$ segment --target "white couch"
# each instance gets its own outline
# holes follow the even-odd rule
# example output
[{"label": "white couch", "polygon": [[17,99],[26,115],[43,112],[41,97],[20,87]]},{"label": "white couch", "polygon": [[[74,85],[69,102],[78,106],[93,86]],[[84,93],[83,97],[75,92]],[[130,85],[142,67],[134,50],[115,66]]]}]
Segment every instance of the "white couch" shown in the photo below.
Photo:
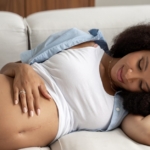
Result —
[{"label": "white couch", "polygon": [[[114,36],[128,26],[140,23],[150,22],[150,5],[142,5],[140,6],[133,6],[111,7],[103,7],[87,8],[83,8],[63,10],[57,10],[41,12],[33,14],[24,19],[21,17],[19,15],[7,12],[0,12],[0,68],[7,62],[20,60],[19,56],[20,52],[30,49],[36,46],[43,41],[50,35],[59,31],[70,28],[75,27],[87,31],[92,28],[97,28],[101,30],[110,48]],[[21,149],[24,150],[86,150],[150,150],[150,147],[135,142],[129,139],[119,128],[109,132],[88,132],[84,131],[80,132],[72,133],[61,138],[49,147],[45,147],[41,148],[40,147]]]}]

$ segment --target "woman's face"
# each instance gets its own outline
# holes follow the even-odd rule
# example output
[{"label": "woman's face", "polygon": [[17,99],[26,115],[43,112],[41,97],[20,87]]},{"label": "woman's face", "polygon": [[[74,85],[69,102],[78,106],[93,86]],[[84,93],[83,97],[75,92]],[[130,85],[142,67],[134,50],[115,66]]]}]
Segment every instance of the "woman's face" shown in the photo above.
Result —
[{"label": "woman's face", "polygon": [[139,92],[145,91],[146,92],[150,92],[150,51],[143,50],[143,51],[134,52],[129,54],[118,60],[112,68],[111,71],[111,77],[113,82],[115,86],[128,90],[128,91]]}]

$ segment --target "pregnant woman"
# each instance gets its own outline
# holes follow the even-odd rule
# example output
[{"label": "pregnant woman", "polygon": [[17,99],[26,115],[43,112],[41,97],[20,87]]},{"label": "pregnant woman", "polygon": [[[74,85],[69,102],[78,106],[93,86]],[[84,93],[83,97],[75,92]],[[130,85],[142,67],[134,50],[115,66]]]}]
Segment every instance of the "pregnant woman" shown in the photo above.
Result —
[{"label": "pregnant woman", "polygon": [[[150,25],[139,25],[128,28],[117,36],[111,49],[109,55],[102,50],[94,41],[86,42],[59,53],[46,60],[45,62],[32,64],[31,66],[23,63],[10,63],[1,68],[0,81],[0,149],[9,150],[37,146],[46,146],[66,134],[76,131],[84,130],[93,131],[107,131],[117,128],[122,121],[121,126],[124,132],[135,141],[145,144],[150,145],[149,125],[150,123],[149,111],[150,102],[149,98],[150,86],[150,80],[149,76],[150,68],[149,64],[150,58]],[[119,116],[115,119],[116,108],[118,108]]]}]

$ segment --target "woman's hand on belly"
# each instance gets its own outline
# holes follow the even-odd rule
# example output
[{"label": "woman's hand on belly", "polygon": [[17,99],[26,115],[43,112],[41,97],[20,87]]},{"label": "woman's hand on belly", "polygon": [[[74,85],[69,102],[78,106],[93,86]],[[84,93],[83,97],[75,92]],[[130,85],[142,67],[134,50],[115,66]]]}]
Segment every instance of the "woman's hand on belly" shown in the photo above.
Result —
[{"label": "woman's hand on belly", "polygon": [[40,113],[40,106],[39,104],[40,94],[44,96],[46,99],[50,100],[51,98],[46,89],[44,82],[40,76],[35,72],[31,66],[26,64],[20,63],[9,63],[2,68],[0,72],[1,73],[14,78],[13,84],[14,96],[14,104],[18,104],[20,100],[22,110],[25,114],[26,113],[28,112],[30,116],[33,116],[34,114],[34,108],[38,116]]}]

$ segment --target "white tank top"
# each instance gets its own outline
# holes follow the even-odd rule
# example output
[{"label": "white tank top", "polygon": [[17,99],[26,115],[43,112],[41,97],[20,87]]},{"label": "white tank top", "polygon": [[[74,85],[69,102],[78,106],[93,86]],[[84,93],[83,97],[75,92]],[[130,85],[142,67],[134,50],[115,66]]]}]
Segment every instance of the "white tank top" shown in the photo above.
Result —
[{"label": "white tank top", "polygon": [[[57,96],[53,99],[60,99],[57,101],[63,101],[62,104],[57,102],[56,103],[60,114],[59,106],[60,105],[67,105],[65,112],[66,120],[70,122],[69,125],[67,124],[65,129],[69,132],[79,130],[89,130],[93,131],[105,129],[109,122],[112,114],[114,101],[114,97],[106,93],[103,87],[99,71],[99,66],[103,53],[103,51],[99,46],[95,48],[93,47],[88,47],[77,49],[70,49],[59,53],[53,56],[43,63],[41,64],[33,64],[33,67],[37,66],[39,74],[43,77],[47,84],[47,86],[51,86]],[[50,83],[53,79],[54,84]],[[64,100],[61,99],[66,99]]]}]

